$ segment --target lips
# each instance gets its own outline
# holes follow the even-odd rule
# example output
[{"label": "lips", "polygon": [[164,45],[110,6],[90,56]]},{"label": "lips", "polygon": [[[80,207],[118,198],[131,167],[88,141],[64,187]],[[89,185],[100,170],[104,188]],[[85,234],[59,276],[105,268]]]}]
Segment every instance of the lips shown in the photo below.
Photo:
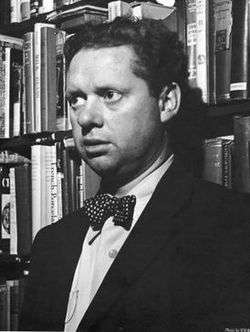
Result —
[{"label": "lips", "polygon": [[92,146],[99,145],[108,144],[109,142],[103,140],[92,138],[90,139],[85,139],[84,141],[84,145],[87,146]]},{"label": "lips", "polygon": [[109,142],[104,140],[96,139],[92,138],[94,139],[85,139],[84,141],[84,145],[86,153],[89,157],[94,157],[102,155],[106,153],[107,151],[108,146]]}]

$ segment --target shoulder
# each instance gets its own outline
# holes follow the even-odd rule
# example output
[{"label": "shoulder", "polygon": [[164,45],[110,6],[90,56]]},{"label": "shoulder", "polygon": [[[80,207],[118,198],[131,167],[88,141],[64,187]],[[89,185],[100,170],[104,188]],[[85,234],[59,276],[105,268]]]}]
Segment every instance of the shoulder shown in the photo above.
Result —
[{"label": "shoulder", "polygon": [[88,221],[83,212],[81,208],[79,210],[67,215],[61,219],[54,223],[43,228],[39,231],[35,237],[33,244],[33,251],[40,250],[48,250],[51,248],[55,248],[58,243],[64,242],[68,242],[72,240],[76,241],[83,236],[80,236],[87,230],[89,225]]},{"label": "shoulder", "polygon": [[235,191],[213,183],[200,179],[194,178],[193,185],[193,193],[192,197],[193,201],[197,206],[206,207],[208,211],[215,211],[223,213],[238,213],[241,215],[246,215],[250,216],[250,194],[240,193]]}]

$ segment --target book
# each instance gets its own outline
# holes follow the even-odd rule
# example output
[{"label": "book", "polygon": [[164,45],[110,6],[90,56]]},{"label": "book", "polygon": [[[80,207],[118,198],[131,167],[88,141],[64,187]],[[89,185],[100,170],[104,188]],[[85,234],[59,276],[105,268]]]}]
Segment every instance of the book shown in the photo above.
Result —
[{"label": "book", "polygon": [[24,21],[30,19],[30,0],[21,0],[20,8],[21,16],[21,21]]},{"label": "book", "polygon": [[108,3],[108,20],[111,21],[120,16],[132,16],[132,9],[131,5],[124,1],[118,0],[114,1],[112,1]]},{"label": "book", "polygon": [[9,79],[10,80],[9,87],[9,98],[10,126],[9,130],[10,134],[10,137],[16,136],[20,136],[22,132],[21,120],[22,118],[22,87],[23,83],[22,81],[23,75],[22,77],[23,55],[23,51],[18,49],[10,48],[10,64],[9,73],[10,71]]},{"label": "book", "polygon": [[232,11],[233,18],[232,37],[232,59],[231,72],[230,95],[231,99],[246,99],[248,96],[249,65],[249,56],[250,24],[249,10],[250,6],[250,2],[247,0],[233,0]]},{"label": "book", "polygon": [[66,100],[65,96],[66,92],[66,66],[65,57],[63,49],[66,38],[66,33],[62,30],[58,30],[56,37],[56,130],[65,130],[69,129],[69,124],[68,109]]},{"label": "book", "polygon": [[[22,60],[21,52],[23,45],[23,40],[19,38],[13,37],[8,36],[0,34],[0,86],[1,90],[0,97],[0,138],[9,138],[13,134],[13,130],[10,126],[13,128],[13,123],[11,123],[11,117],[13,120],[13,111],[20,110],[20,104],[14,103],[15,107],[11,104],[12,100],[11,99],[13,93],[10,91],[12,87],[11,84],[16,84],[15,80],[10,81],[13,74],[12,71],[17,65],[20,71]],[[18,91],[17,93],[18,97],[20,94]],[[18,86],[20,82],[16,85],[19,90]]]},{"label": "book", "polygon": [[43,193],[45,186],[45,179],[46,173],[45,175],[44,160],[44,153],[45,155],[44,149],[42,145],[33,145],[31,148],[31,177],[32,199],[32,239],[33,239],[44,223],[45,217],[44,215],[46,210],[46,201],[44,205],[43,199],[44,197]]},{"label": "book", "polygon": [[41,86],[41,131],[55,131],[56,127],[56,63],[56,39],[57,29],[53,27],[46,26],[41,28]]},{"label": "book", "polygon": [[230,99],[230,91],[231,69],[232,40],[232,0],[213,0],[214,12],[214,29],[213,33],[214,35],[213,39],[215,44],[215,84],[216,88],[215,95],[215,99],[216,103],[224,102]]},{"label": "book", "polygon": [[224,136],[208,139],[205,140],[203,146],[203,161],[202,178],[208,181],[219,184],[227,188],[232,188],[233,184],[232,163],[233,157],[234,135]]},{"label": "book", "polygon": [[54,25],[45,23],[35,23],[34,28],[34,71],[35,85],[34,83],[35,89],[35,132],[41,132],[42,128],[42,110],[41,106],[42,98],[44,97],[42,93],[42,83],[41,76],[42,64],[41,66],[42,61],[41,59],[42,55],[42,51],[41,49],[42,45],[41,36],[41,32],[42,28],[47,27],[55,28],[54,27]]},{"label": "book", "polygon": [[28,32],[23,35],[24,41],[23,51],[24,75],[25,97],[25,106],[26,104],[25,116],[24,129],[25,133],[31,133],[35,132],[35,95],[34,86],[35,82],[34,75],[34,32]]},{"label": "book", "polygon": [[241,192],[250,192],[250,143],[249,145],[250,139],[250,116],[234,116],[234,125],[235,147],[235,189]]},{"label": "book", "polygon": [[18,243],[17,234],[17,212],[16,197],[15,168],[11,167],[9,172],[10,186],[10,254],[12,255],[16,255],[18,254],[17,247],[17,241]]},{"label": "book", "polygon": [[17,280],[10,280],[8,281],[7,282],[7,287],[9,292],[10,304],[10,311],[9,309],[10,315],[10,331],[17,331],[19,330],[18,326],[19,322],[20,311],[19,300],[19,281]]},{"label": "book", "polygon": [[0,284],[0,330],[3,331],[8,331],[8,321],[7,314],[8,316],[7,307],[7,294],[8,292],[6,282],[2,281]]},{"label": "book", "polygon": [[17,23],[21,22],[21,0],[10,0],[10,23]]},{"label": "book", "polygon": [[8,24],[10,23],[10,19],[11,7],[10,0],[1,0],[0,3],[0,24],[3,25]]},{"label": "book", "polygon": [[196,64],[197,54],[197,30],[196,9],[196,0],[186,0],[186,41],[188,60],[189,83],[192,88],[198,87],[197,86],[197,68]]},{"label": "book", "polygon": [[142,18],[161,19],[161,20],[166,18],[175,10],[174,7],[169,7],[154,3],[147,1],[149,2],[136,3],[132,8],[133,16],[134,16],[140,19]]},{"label": "book", "polygon": [[196,77],[197,87],[201,89],[202,94],[202,98],[205,103],[215,103],[215,94],[214,55],[213,27],[213,2],[204,0],[196,0],[196,20],[197,24],[196,49],[196,67],[197,73]]},{"label": "book", "polygon": [[9,167],[4,165],[0,167],[0,191],[1,199],[0,203],[1,207],[1,250],[4,252],[8,252],[9,254],[10,238],[10,188]]},{"label": "book", "polygon": [[21,165],[19,165],[14,168],[15,172],[16,203],[17,229],[17,251],[19,256],[25,256],[30,255],[31,251],[32,239],[32,207],[31,184],[31,164],[26,162]]},{"label": "book", "polygon": [[2,150],[4,151],[0,151],[0,164],[11,164],[15,165],[19,164],[28,163],[31,161],[28,158],[21,155],[15,152],[6,150]]}]

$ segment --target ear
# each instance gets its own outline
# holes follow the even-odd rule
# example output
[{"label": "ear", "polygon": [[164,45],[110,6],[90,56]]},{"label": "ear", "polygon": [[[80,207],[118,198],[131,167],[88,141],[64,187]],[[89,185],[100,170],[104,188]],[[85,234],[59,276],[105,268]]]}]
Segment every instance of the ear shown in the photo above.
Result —
[{"label": "ear", "polygon": [[180,107],[181,97],[181,90],[178,84],[174,82],[172,83],[171,83],[163,89],[160,95],[158,103],[160,112],[161,123],[165,123],[178,113]]}]

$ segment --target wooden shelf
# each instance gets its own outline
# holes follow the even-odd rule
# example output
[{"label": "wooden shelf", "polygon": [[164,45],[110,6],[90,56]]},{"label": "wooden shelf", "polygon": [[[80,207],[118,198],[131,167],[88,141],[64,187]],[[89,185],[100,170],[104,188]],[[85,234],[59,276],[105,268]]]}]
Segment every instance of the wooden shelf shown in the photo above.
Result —
[{"label": "wooden shelf", "polygon": [[32,134],[28,134],[21,136],[9,138],[0,138],[0,150],[7,150],[9,149],[14,150],[20,147],[28,147],[35,144],[52,144],[55,142],[72,137],[72,130],[67,130],[69,131],[48,132],[36,133]]},{"label": "wooden shelf", "polygon": [[219,117],[228,116],[241,115],[245,115],[249,114],[250,116],[250,100],[234,100],[224,104],[212,105],[205,106],[207,107],[207,116],[210,117]]}]

